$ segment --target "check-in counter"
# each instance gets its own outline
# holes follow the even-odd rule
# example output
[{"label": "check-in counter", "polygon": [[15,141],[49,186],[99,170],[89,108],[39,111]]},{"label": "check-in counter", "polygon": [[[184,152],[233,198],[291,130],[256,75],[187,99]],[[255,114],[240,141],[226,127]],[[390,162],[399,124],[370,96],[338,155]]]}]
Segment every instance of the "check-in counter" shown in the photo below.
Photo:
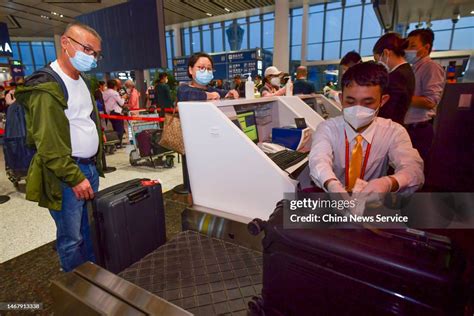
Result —
[{"label": "check-in counter", "polygon": [[297,95],[302,100],[311,108],[315,111],[322,117],[325,119],[332,118],[337,116],[342,115],[342,106],[337,102],[329,98],[328,98],[321,94],[314,94],[310,95]]},{"label": "check-in counter", "polygon": [[305,104],[299,96],[291,97],[271,97],[248,100],[244,99],[216,101],[179,102],[179,109],[186,152],[188,169],[194,205],[217,211],[219,216],[245,223],[256,217],[268,218],[278,201],[284,198],[284,192],[294,192],[301,181],[309,185],[309,168],[305,165],[307,158],[291,169],[300,168],[297,178],[291,175],[292,170],[283,170],[268,157],[235,123],[235,118],[241,111],[254,110],[257,115],[258,143],[272,140],[272,128],[290,126],[295,124],[294,118],[305,118],[311,134],[324,119]]}]

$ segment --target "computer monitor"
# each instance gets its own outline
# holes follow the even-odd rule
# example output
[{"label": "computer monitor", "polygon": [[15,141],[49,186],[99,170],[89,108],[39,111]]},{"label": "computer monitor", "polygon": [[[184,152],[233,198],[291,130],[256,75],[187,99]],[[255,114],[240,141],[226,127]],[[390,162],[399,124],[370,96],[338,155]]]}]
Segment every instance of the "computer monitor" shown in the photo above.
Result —
[{"label": "computer monitor", "polygon": [[240,124],[240,126],[242,130],[247,136],[251,140],[255,143],[258,143],[259,138],[258,137],[258,133],[256,121],[255,111],[253,110],[249,110],[247,111],[238,112],[237,114],[237,118]]}]

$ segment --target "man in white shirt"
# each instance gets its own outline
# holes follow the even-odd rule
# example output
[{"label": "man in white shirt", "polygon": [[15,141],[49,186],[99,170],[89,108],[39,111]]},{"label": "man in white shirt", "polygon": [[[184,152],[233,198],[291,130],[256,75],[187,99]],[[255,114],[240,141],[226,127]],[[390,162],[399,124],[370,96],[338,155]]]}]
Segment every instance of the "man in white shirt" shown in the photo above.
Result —
[{"label": "man in white shirt", "polygon": [[90,91],[81,76],[81,72],[88,71],[95,67],[101,56],[101,39],[95,30],[77,22],[68,25],[61,39],[61,52],[50,67],[61,79],[67,92],[68,98],[55,77],[43,72],[34,73],[16,93],[17,100],[25,106],[25,116],[28,134],[27,142],[36,148],[36,153],[32,159],[28,172],[26,192],[26,198],[38,202],[40,206],[48,208],[57,228],[57,238],[56,243],[62,269],[69,272],[86,261],[95,261],[89,230],[86,201],[93,198],[99,186],[99,175],[102,175],[100,129],[98,111]]},{"label": "man in white shirt", "polygon": [[[403,126],[388,119],[377,117],[378,110],[388,101],[389,96],[382,93],[388,84],[388,74],[384,66],[371,62],[358,64],[348,69],[342,79],[342,93],[340,97],[343,108],[343,116],[332,118],[319,124],[313,136],[313,141],[309,158],[310,174],[316,185],[329,192],[347,193],[352,192],[357,179],[365,180],[369,183],[363,188],[362,193],[414,192],[421,187],[424,181],[423,170],[423,162],[418,153],[413,147],[408,134]],[[386,176],[389,165],[393,167],[395,171],[393,175]]]}]

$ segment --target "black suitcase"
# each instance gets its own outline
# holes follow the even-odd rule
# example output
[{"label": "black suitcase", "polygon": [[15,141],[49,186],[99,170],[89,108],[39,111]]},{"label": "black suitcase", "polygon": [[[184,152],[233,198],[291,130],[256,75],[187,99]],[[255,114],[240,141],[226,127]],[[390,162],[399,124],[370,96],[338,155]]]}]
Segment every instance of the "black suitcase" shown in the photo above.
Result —
[{"label": "black suitcase", "polygon": [[165,243],[166,237],[164,209],[161,184],[149,181],[145,182],[149,179],[134,179],[97,192],[89,208],[89,219],[91,230],[91,236],[94,246],[97,263],[111,272],[118,273]]},{"label": "black suitcase", "polygon": [[277,315],[462,315],[465,301],[469,294],[462,280],[465,267],[465,259],[458,250],[441,236],[426,234],[418,231],[392,230],[373,231],[368,229],[283,229],[283,202],[279,202],[275,211],[267,222],[256,219],[249,224],[249,229],[254,235],[264,229],[265,235],[263,242],[263,277],[262,298],[256,298],[250,305],[253,314]]}]

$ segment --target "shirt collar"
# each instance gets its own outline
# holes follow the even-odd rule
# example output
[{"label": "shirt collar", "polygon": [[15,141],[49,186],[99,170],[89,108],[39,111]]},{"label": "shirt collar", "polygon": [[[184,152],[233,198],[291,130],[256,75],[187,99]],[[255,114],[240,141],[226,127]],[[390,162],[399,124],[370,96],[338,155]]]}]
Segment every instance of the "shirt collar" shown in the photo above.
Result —
[{"label": "shirt collar", "polygon": [[[369,127],[365,129],[362,133],[360,133],[366,142],[370,144],[373,140],[373,138],[375,131],[375,127],[377,119],[377,117],[376,117],[373,122],[369,125]],[[349,142],[352,142],[359,133],[355,132],[351,126],[346,122],[344,120],[344,127],[346,132],[347,138]]]},{"label": "shirt collar", "polygon": [[401,66],[405,64],[407,64],[406,60],[405,62],[403,62],[399,64],[390,70],[390,72],[393,72],[394,71]]},{"label": "shirt collar", "polygon": [[431,60],[430,56],[428,55],[424,57],[415,62],[413,65],[414,68],[417,69],[423,64]]}]

